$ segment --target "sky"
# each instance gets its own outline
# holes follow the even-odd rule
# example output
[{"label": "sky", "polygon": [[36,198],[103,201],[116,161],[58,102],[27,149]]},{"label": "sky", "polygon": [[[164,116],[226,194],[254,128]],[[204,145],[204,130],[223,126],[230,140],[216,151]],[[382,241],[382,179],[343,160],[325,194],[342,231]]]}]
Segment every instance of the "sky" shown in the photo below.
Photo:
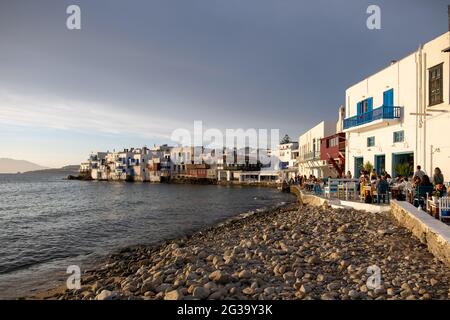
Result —
[{"label": "sky", "polygon": [[[425,43],[448,30],[446,1],[408,0],[371,1],[359,0],[141,0],[116,1],[18,0],[12,1],[0,0],[0,156],[31,161],[49,167],[77,164],[86,159],[90,152],[168,143],[173,130],[180,128],[192,129],[194,120],[201,120],[205,128],[231,129],[244,128],[279,129],[281,135],[288,134],[295,139],[302,133],[322,120],[336,121],[338,106],[344,104],[346,88],[389,64],[391,60],[402,58],[417,49],[420,43]],[[66,26],[66,8],[74,3],[81,8],[81,30],[69,30]],[[381,8],[381,30],[370,30],[366,27],[367,7],[374,4]]]}]

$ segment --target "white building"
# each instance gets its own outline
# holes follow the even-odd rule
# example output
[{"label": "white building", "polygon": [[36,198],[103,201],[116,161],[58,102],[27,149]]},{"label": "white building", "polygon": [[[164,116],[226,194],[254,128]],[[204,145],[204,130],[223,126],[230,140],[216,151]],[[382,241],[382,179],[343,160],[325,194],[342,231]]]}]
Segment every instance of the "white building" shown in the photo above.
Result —
[{"label": "white building", "polygon": [[290,178],[294,178],[298,171],[298,166],[297,161],[299,149],[298,151],[298,142],[291,142],[287,143],[283,143],[278,145],[276,150],[270,154],[276,163],[274,165],[274,171],[280,171],[280,176],[284,180],[289,180]]},{"label": "white building", "polygon": [[275,153],[275,156],[278,157],[279,162],[278,164],[279,168],[277,169],[284,169],[293,168],[297,166],[298,148],[298,142],[288,142],[290,143],[279,144]]},{"label": "white building", "polygon": [[420,165],[431,176],[435,167],[440,167],[446,180],[450,180],[450,141],[447,133],[450,125],[449,90],[449,78],[450,66],[449,61],[450,31],[419,47],[418,50],[398,61],[393,61],[390,65],[347,89],[344,128],[347,142],[346,151],[346,171],[350,171],[358,178],[361,165],[369,160],[380,174],[384,169],[395,177],[400,163],[408,163],[412,166]]},{"label": "white building", "polygon": [[305,176],[313,175],[316,177],[327,177],[331,172],[328,163],[321,159],[320,150],[321,139],[329,136],[335,133],[336,129],[336,123],[334,122],[322,121],[299,137],[299,146],[298,153],[299,151],[298,164],[299,168],[298,173]]}]

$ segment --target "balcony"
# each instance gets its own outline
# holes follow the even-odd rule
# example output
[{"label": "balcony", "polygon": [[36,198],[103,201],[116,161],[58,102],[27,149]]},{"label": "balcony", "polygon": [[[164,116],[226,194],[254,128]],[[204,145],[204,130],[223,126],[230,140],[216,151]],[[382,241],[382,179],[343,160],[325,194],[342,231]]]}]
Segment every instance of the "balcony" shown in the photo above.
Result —
[{"label": "balcony", "polygon": [[316,152],[310,152],[303,154],[302,154],[298,157],[299,161],[300,162],[304,162],[316,160],[320,160],[320,152],[318,151],[314,151]]},{"label": "balcony", "polygon": [[384,122],[385,120],[389,120],[400,119],[401,115],[401,107],[397,106],[382,106],[367,112],[351,117],[344,119],[344,131],[351,131],[352,128],[365,126]]}]

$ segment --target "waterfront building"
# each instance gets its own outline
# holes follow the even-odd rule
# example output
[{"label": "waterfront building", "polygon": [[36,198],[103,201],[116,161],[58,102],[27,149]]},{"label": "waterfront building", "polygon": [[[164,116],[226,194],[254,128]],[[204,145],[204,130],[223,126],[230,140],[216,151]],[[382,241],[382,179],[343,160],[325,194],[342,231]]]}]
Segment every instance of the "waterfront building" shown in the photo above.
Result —
[{"label": "waterfront building", "polygon": [[354,177],[358,177],[362,165],[366,162],[370,162],[378,174],[386,171],[393,176],[408,171],[412,174],[415,166],[420,164],[425,172],[431,176],[435,167],[440,167],[446,180],[450,180],[450,142],[446,135],[450,124],[449,94],[450,90],[449,83],[450,66],[449,61],[450,43],[449,39],[450,31],[420,46],[417,50],[400,60],[392,62],[383,69],[346,89],[346,104],[343,130],[346,134],[347,145],[345,149],[346,157],[345,171],[351,171]]},{"label": "waterfront building", "polygon": [[173,168],[173,164],[171,160],[171,152],[172,148],[166,144],[158,146],[155,146],[150,149],[151,157],[148,162],[147,170],[148,174],[147,180],[151,182],[160,182],[164,180],[166,181],[170,179]]},{"label": "waterfront building", "polygon": [[343,128],[343,120],[345,116],[345,109],[342,105],[339,109],[338,118],[336,125],[336,132],[329,136],[325,137],[320,140],[320,160],[325,161],[329,168],[329,175],[333,177],[342,177],[345,172],[345,133],[342,132]]},{"label": "waterfront building", "polygon": [[95,171],[99,170],[100,167],[105,164],[105,160],[107,153],[105,152],[97,152],[91,154],[86,162],[81,163],[79,171],[81,175],[90,175],[92,179],[92,172]]},{"label": "waterfront building", "polygon": [[333,173],[329,166],[327,161],[321,159],[321,139],[335,134],[336,126],[335,122],[326,121],[322,121],[300,136],[298,144],[299,145],[298,168],[298,174],[308,176],[313,175],[316,177],[327,177]]},{"label": "waterfront building", "polygon": [[273,157],[276,162],[274,169],[279,171],[279,175],[282,180],[289,180],[295,178],[298,172],[298,165],[297,161],[298,157],[298,142],[291,141],[287,143],[282,143],[278,145],[276,150],[272,153]]}]

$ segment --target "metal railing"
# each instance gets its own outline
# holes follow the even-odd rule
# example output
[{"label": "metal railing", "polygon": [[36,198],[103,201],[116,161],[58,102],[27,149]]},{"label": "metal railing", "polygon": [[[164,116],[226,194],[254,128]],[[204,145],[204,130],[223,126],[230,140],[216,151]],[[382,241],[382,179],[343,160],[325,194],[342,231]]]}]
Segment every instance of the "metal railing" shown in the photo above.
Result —
[{"label": "metal railing", "polygon": [[320,151],[316,151],[314,152],[310,152],[303,154],[300,155],[299,158],[300,161],[305,161],[316,160],[320,159]]},{"label": "metal railing", "polygon": [[401,107],[395,106],[382,106],[367,112],[351,117],[344,119],[344,129],[347,129],[365,124],[378,120],[383,119],[399,119],[401,115]]}]

